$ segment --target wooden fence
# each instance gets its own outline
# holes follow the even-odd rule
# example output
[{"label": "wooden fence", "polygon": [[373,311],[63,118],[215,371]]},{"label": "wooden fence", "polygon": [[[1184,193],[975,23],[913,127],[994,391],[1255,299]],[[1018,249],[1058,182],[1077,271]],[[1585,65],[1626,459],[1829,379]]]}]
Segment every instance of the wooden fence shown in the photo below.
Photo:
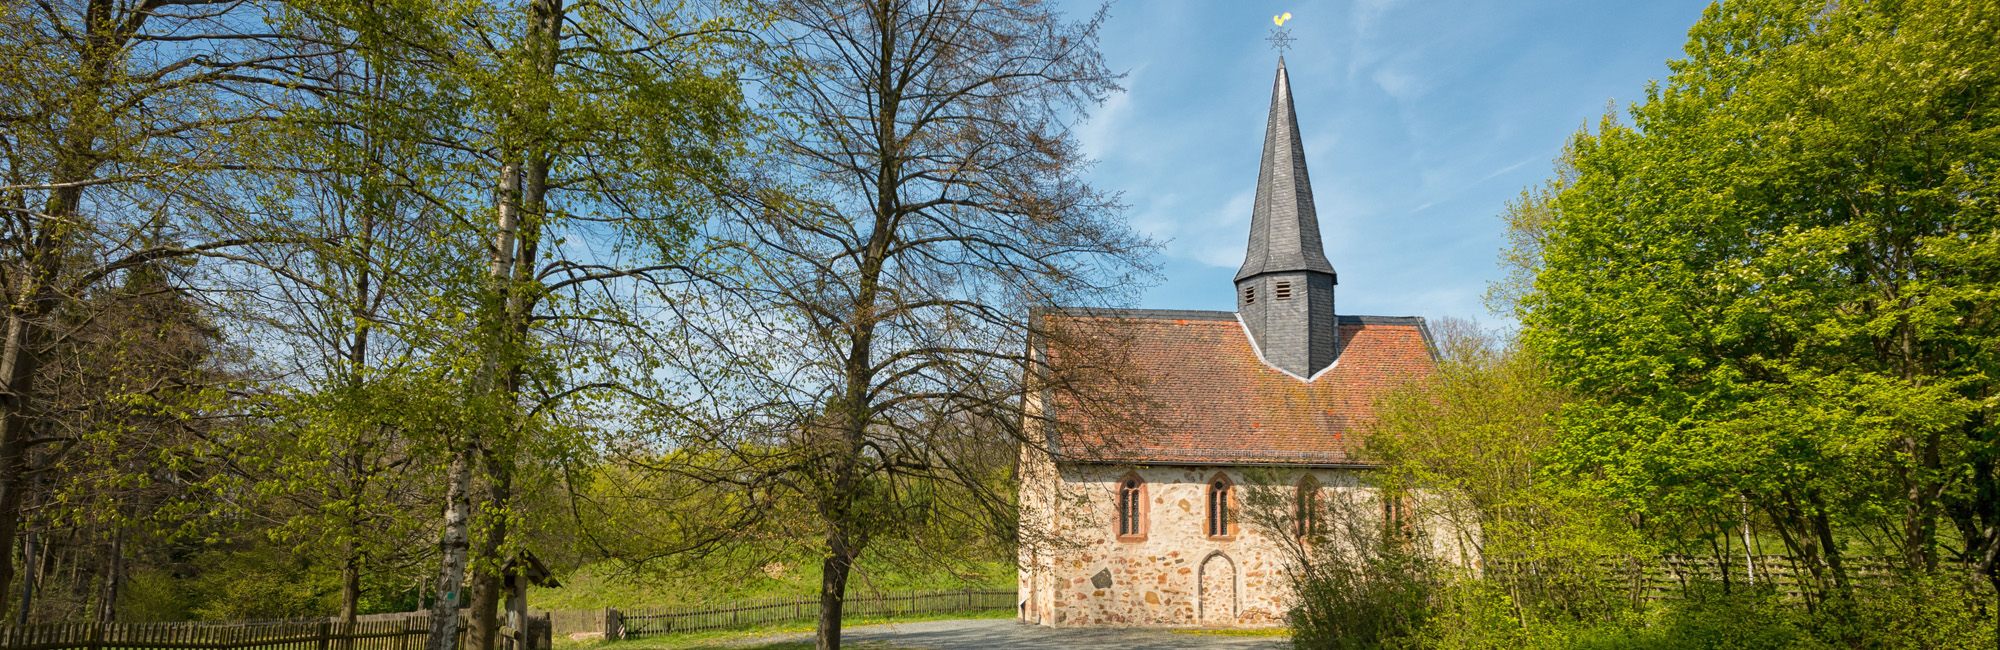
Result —
[{"label": "wooden fence", "polygon": [[[557,634],[602,633],[608,639],[629,638],[670,633],[738,629],[780,623],[816,620],[820,599],[816,596],[767,598],[694,606],[591,610],[560,610],[549,613]],[[896,592],[848,596],[843,609],[846,616],[888,617],[1014,609],[1017,592],[1013,590],[948,590]]]},{"label": "wooden fence", "polygon": [[[429,634],[428,614],[406,614],[390,617],[377,616],[350,624],[328,619],[307,619],[260,621],[94,624],[90,623],[67,623],[0,627],[0,647],[9,650],[357,650],[424,650]],[[548,617],[529,617],[524,635],[509,627],[500,628],[495,650],[547,650],[550,646],[551,626]],[[463,649],[464,629],[462,625],[455,647]]]},{"label": "wooden fence", "polygon": [[[1648,559],[1604,559],[1596,562],[1595,573],[1604,581],[1630,593],[1635,598],[1651,601],[1679,599],[1690,585],[1700,582],[1768,586],[1785,598],[1800,599],[1815,596],[1817,591],[1812,569],[1783,554],[1762,554],[1747,558],[1742,555],[1720,558],[1704,555],[1669,555]],[[1893,579],[1895,563],[1888,558],[1869,556],[1847,556],[1842,559],[1844,570],[1851,584],[1862,586],[1879,586]],[[1504,579],[1510,572],[1534,572],[1538,567],[1502,561],[1488,562],[1488,575]]]}]

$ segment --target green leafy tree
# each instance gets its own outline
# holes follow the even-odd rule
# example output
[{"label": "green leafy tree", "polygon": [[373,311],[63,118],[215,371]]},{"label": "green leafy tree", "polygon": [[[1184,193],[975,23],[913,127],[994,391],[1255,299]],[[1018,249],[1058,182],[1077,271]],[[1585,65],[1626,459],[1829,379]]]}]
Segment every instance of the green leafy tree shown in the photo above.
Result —
[{"label": "green leafy tree", "polygon": [[1854,549],[1891,554],[1909,571],[1933,571],[1946,561],[1973,568],[2000,584],[2000,485],[1994,472],[1996,429],[1992,412],[2000,337],[1993,296],[2000,283],[1995,167],[2000,149],[2000,4],[1970,0],[1835,3],[1789,0],[1738,0],[1712,5],[1691,31],[1685,54],[1630,112],[1630,125],[1611,117],[1571,142],[1556,182],[1515,207],[1517,267],[1533,273],[1532,287],[1516,286],[1525,340],[1547,364],[1554,382],[1577,398],[1564,406],[1548,468],[1622,504],[1646,530],[1671,543],[1703,545],[1752,520],[1766,524],[1831,594],[1851,588],[1844,556]]},{"label": "green leafy tree", "polygon": [[[0,186],[0,298],[6,302],[0,325],[0,544],[14,549],[33,462],[62,439],[42,435],[52,381],[44,367],[63,364],[61,314],[84,306],[82,299],[115,284],[123,273],[167,258],[243,261],[237,252],[254,243],[283,241],[240,208],[231,179],[239,161],[229,158],[227,142],[251,137],[270,116],[254,98],[278,92],[268,34],[259,27],[272,5],[258,2],[220,4],[198,0],[81,0],[0,6]],[[0,585],[13,583],[14,552],[0,553]]]},{"label": "green leafy tree", "polygon": [[1528,349],[1481,330],[1470,321],[1443,318],[1431,326],[1440,355],[1437,373],[1389,392],[1377,405],[1377,416],[1362,450],[1363,457],[1382,466],[1374,481],[1391,494],[1422,495],[1407,501],[1412,520],[1426,522],[1457,565],[1487,567],[1485,576],[1504,588],[1519,620],[1550,616],[1591,619],[1637,606],[1607,582],[1609,566],[1603,560],[1648,551],[1615,507],[1568,481],[1548,480],[1543,463],[1558,439],[1554,417],[1567,400],[1549,384],[1547,371]]},{"label": "green leafy tree", "polygon": [[[325,166],[344,176],[332,189],[352,196],[353,208],[331,212],[355,224],[323,257],[349,277],[315,286],[335,314],[347,310],[357,333],[383,328],[427,370],[408,377],[451,384],[455,415],[408,431],[435,431],[422,445],[437,451],[444,501],[431,645],[442,649],[457,635],[455,610],[470,606],[469,647],[490,648],[497,630],[502,574],[532,517],[515,506],[515,495],[561,475],[560,468],[588,449],[582,436],[606,417],[605,395],[645,392],[644,349],[659,331],[649,319],[695,230],[730,184],[748,117],[733,72],[733,19],[728,7],[628,2],[569,5],[557,0],[516,3],[300,3],[299,41],[332,44],[353,63],[302,67],[299,75],[320,100],[295,113],[324,149]],[[368,380],[366,359],[345,359],[351,370],[328,375],[330,390]],[[415,236],[385,237],[365,225],[376,219],[404,225],[417,215]],[[384,312],[376,310],[362,278],[396,283]],[[358,351],[363,340],[350,337],[331,348]],[[349,391],[367,405],[372,390]],[[454,29],[436,29],[443,15]]]}]

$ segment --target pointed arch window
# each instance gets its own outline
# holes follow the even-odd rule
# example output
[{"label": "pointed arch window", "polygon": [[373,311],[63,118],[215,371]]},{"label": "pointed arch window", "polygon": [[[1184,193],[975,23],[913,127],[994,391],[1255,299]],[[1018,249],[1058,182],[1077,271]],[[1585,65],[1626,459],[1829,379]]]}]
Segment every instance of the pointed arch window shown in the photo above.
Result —
[{"label": "pointed arch window", "polygon": [[1115,492],[1116,520],[1114,528],[1117,540],[1123,542],[1136,542],[1145,541],[1147,535],[1149,507],[1146,482],[1134,472],[1128,474],[1119,480]]},{"label": "pointed arch window", "polygon": [[1410,509],[1411,503],[1407,494],[1390,494],[1384,493],[1382,497],[1383,512],[1382,517],[1385,536],[1391,539],[1407,539],[1415,530],[1415,522]]},{"label": "pointed arch window", "polygon": [[1297,534],[1304,539],[1320,534],[1319,508],[1319,499],[1320,485],[1314,476],[1308,474],[1298,482],[1294,516]]},{"label": "pointed arch window", "polygon": [[1235,492],[1232,482],[1224,475],[1219,473],[1208,482],[1204,524],[1205,533],[1208,538],[1225,540],[1232,539],[1237,529],[1232,513],[1235,506]]}]

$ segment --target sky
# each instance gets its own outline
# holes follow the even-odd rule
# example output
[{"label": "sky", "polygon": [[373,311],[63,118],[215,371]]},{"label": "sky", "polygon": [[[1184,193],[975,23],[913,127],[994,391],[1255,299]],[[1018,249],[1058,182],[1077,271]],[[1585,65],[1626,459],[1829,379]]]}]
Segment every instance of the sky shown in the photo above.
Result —
[{"label": "sky", "polygon": [[[1163,280],[1137,301],[1144,308],[1234,310],[1232,277],[1243,260],[1265,123],[1278,56],[1267,41],[1275,14],[1292,13],[1285,26],[1296,40],[1285,54],[1327,256],[1340,275],[1335,308],[1340,314],[1471,318],[1493,327],[1511,328],[1512,319],[1489,312],[1482,299],[1488,283],[1502,276],[1496,256],[1504,243],[1504,204],[1545,181],[1567,137],[1606,114],[1643,100],[1648,82],[1664,78],[1708,0],[1344,0],[1317,2],[1190,0],[1125,0],[1111,6],[1099,43],[1110,67],[1126,73],[1123,88],[1077,128],[1084,150],[1097,161],[1087,177],[1098,188],[1121,192],[1132,227],[1161,241]],[[1096,2],[1065,2],[1066,11],[1081,16],[1095,10]]]}]

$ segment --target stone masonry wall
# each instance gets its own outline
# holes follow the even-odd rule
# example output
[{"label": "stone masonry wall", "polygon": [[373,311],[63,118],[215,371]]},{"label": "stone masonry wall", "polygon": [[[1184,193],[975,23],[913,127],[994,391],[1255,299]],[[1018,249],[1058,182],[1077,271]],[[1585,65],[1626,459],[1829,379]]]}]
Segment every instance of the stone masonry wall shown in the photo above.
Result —
[{"label": "stone masonry wall", "polygon": [[[1281,624],[1291,596],[1283,574],[1283,554],[1266,532],[1236,513],[1237,529],[1232,539],[1212,539],[1204,531],[1208,485],[1219,473],[1234,484],[1239,495],[1258,478],[1289,489],[1310,471],[1325,491],[1366,490],[1353,470],[1331,470],[1105,466],[1050,462],[1045,454],[1024,453],[1022,472],[1023,537],[1037,537],[1042,542],[1022,545],[1019,616],[1025,621],[1051,625],[1259,626]],[[1144,539],[1120,541],[1116,534],[1116,489],[1122,478],[1135,473],[1145,484],[1147,520]]]}]

